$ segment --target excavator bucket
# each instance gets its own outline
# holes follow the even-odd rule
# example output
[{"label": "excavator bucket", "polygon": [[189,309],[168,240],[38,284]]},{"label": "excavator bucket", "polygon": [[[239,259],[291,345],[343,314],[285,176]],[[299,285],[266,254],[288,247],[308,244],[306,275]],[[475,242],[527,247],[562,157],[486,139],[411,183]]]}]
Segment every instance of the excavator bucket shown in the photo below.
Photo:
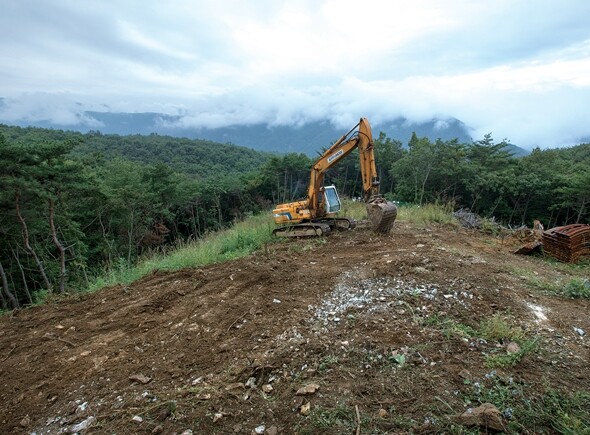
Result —
[{"label": "excavator bucket", "polygon": [[373,231],[380,234],[388,234],[392,228],[397,215],[397,208],[395,204],[382,198],[373,198],[366,204],[367,212]]}]

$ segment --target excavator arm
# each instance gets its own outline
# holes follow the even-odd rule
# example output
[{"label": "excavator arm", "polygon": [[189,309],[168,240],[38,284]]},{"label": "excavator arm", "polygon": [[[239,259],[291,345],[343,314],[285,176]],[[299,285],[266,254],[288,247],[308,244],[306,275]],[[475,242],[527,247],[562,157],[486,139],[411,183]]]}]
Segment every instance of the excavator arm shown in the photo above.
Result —
[{"label": "excavator arm", "polygon": [[363,187],[364,199],[366,203],[370,198],[379,194],[379,183],[375,163],[372,134],[370,124],[366,118],[361,118],[359,123],[337,141],[327,150],[321,155],[312,168],[308,190],[308,197],[310,209],[314,210],[318,210],[320,192],[324,182],[324,176],[326,171],[357,148],[359,149],[360,165]]}]

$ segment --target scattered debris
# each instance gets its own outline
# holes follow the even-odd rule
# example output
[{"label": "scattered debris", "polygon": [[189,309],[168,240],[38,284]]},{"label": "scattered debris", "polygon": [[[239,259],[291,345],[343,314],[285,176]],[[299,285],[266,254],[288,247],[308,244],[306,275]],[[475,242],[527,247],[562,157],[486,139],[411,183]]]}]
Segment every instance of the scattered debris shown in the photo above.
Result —
[{"label": "scattered debris", "polygon": [[238,390],[244,390],[245,388],[245,387],[244,383],[238,382],[236,383],[234,383],[226,385],[225,390],[225,391],[232,392]]},{"label": "scattered debris", "polygon": [[542,239],[542,235],[544,231],[544,227],[540,221],[538,220],[534,220],[533,227],[533,231],[537,239]]},{"label": "scattered debris", "polygon": [[458,374],[461,378],[467,380],[471,380],[472,378],[472,376],[468,369],[462,369]]},{"label": "scattered debris", "polygon": [[25,427],[29,426],[31,420],[29,415],[27,414],[20,422],[20,426],[24,428],[27,428]]},{"label": "scattered debris", "polygon": [[321,387],[317,384],[312,383],[305,386],[297,390],[296,395],[299,396],[315,394],[315,392]]},{"label": "scattered debris", "polygon": [[129,380],[133,382],[136,382],[142,384],[146,384],[148,383],[153,379],[142,374],[133,374],[128,377]]},{"label": "scattered debris", "polygon": [[91,416],[79,423],[74,425],[69,428],[69,432],[73,434],[83,431],[89,428],[96,420],[95,416]]},{"label": "scattered debris", "polygon": [[526,305],[532,310],[534,315],[535,315],[537,323],[539,323],[547,321],[548,319],[545,313],[546,309],[545,307],[527,302],[526,301]]},{"label": "scattered debris", "polygon": [[273,388],[271,384],[264,384],[262,387],[262,391],[265,393],[269,393],[273,391]]},{"label": "scattered debris", "polygon": [[361,421],[359,409],[358,405],[355,405],[356,423],[356,435],[360,435],[361,431]]},{"label": "scattered debris", "polygon": [[515,342],[511,342],[507,344],[506,349],[506,350],[508,354],[512,354],[520,352],[521,349],[519,345]]},{"label": "scattered debris", "polygon": [[467,209],[461,209],[453,213],[453,216],[460,222],[463,227],[471,229],[480,229],[482,226],[482,222],[480,217],[476,214],[471,212]]},{"label": "scattered debris", "polygon": [[490,429],[498,431],[501,431],[505,429],[501,413],[496,406],[490,403],[485,403],[476,408],[471,408],[459,415],[454,416],[453,420],[457,423],[467,427],[476,426],[486,429]]},{"label": "scattered debris", "polygon": [[256,377],[252,377],[254,376],[251,377],[250,376],[245,384],[245,387],[252,388],[250,389],[256,388],[256,381],[257,381]]},{"label": "scattered debris", "polygon": [[576,327],[573,328],[576,333],[582,337],[585,335],[585,331],[583,329]]},{"label": "scattered debris", "polygon": [[521,255],[530,255],[536,252],[540,252],[541,248],[544,244],[536,239],[535,241],[528,243],[514,251],[514,254]]},{"label": "scattered debris", "polygon": [[133,422],[137,423],[141,423],[143,422],[143,418],[141,416],[135,415],[132,419]]},{"label": "scattered debris", "polygon": [[261,435],[264,434],[266,428],[265,425],[260,425],[256,427],[253,432],[255,434]]},{"label": "scattered debris", "polygon": [[308,402],[300,406],[300,414],[305,416],[310,414],[311,409],[311,404],[312,403]]},{"label": "scattered debris", "polygon": [[[52,340],[56,340],[67,344],[71,346],[72,347],[76,347],[76,345],[70,341],[64,339],[51,332],[47,332],[43,335],[43,339],[44,338]],[[90,353],[88,350],[88,354]],[[87,355],[83,355],[81,356],[85,356]]]},{"label": "scattered debris", "polygon": [[88,402],[83,402],[79,400],[78,400],[75,402],[76,408],[74,412],[76,415],[80,415],[84,414],[88,407]]}]

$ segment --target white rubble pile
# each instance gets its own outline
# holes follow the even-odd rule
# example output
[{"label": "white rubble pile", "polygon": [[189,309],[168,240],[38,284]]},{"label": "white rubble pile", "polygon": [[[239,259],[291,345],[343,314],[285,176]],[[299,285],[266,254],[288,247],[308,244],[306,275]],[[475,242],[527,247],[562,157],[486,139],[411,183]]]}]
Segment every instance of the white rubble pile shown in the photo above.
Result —
[{"label": "white rubble pile", "polygon": [[366,277],[366,271],[359,269],[353,269],[342,274],[338,282],[331,293],[317,306],[310,305],[308,310],[313,311],[314,318],[321,321],[326,325],[341,322],[341,316],[351,309],[362,310],[367,313],[375,312],[388,309],[392,306],[404,304],[402,296],[409,295],[422,298],[431,301],[443,298],[444,304],[458,303],[467,308],[469,299],[473,299],[473,294],[463,291],[456,291],[450,290],[441,292],[437,285],[429,283],[418,284],[413,280],[409,282],[398,278],[376,278]]}]

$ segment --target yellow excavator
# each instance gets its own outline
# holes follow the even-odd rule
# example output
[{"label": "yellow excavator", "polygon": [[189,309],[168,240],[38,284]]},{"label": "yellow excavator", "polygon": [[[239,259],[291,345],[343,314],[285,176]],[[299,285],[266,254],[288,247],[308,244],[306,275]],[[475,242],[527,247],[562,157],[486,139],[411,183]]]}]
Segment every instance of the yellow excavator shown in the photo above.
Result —
[{"label": "yellow excavator", "polygon": [[307,196],[305,200],[282,204],[278,205],[273,211],[274,220],[279,227],[272,232],[276,235],[283,237],[298,237],[327,235],[333,230],[343,230],[355,228],[356,224],[352,219],[336,216],[341,207],[341,202],[337,192],[335,186],[323,186],[325,172],[343,158],[358,147],[363,187],[363,200],[366,204],[368,217],[374,231],[383,234],[389,233],[397,216],[397,208],[394,203],[386,200],[379,193],[379,183],[375,163],[373,138],[370,124],[366,118],[361,118],[360,122],[322,154],[312,167]]}]

